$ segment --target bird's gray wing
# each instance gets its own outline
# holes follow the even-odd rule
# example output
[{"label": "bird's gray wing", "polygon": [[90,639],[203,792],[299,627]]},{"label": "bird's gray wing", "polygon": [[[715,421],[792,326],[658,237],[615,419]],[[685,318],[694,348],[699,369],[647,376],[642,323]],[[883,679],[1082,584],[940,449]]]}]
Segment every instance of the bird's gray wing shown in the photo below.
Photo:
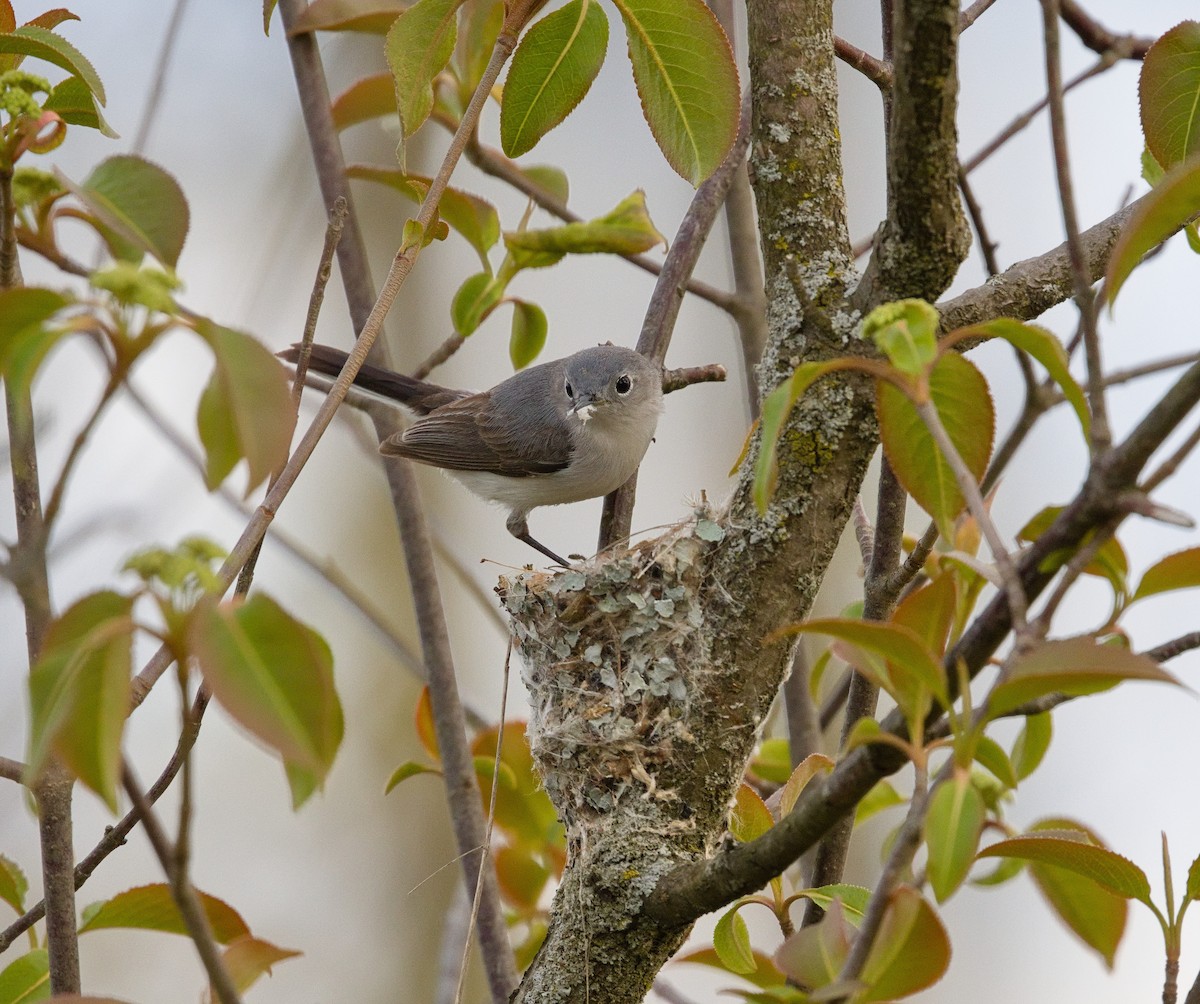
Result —
[{"label": "bird's gray wing", "polygon": [[413,423],[405,432],[386,441],[381,448],[382,452],[450,470],[489,472],[510,477],[522,477],[550,474],[567,468],[571,452],[570,432],[566,422],[549,407],[505,407],[509,403],[502,395],[499,401],[489,394],[477,394],[439,407],[435,412]]}]

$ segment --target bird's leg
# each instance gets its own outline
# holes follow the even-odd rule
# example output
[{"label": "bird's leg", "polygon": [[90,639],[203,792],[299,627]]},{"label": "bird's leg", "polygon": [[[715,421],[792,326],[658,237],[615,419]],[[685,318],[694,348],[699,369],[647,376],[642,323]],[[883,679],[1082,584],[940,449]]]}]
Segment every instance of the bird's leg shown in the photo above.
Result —
[{"label": "bird's leg", "polygon": [[516,538],[536,549],[556,563],[565,567],[569,567],[569,563],[530,535],[527,520],[527,514],[514,510],[507,519],[506,526],[509,532]]}]

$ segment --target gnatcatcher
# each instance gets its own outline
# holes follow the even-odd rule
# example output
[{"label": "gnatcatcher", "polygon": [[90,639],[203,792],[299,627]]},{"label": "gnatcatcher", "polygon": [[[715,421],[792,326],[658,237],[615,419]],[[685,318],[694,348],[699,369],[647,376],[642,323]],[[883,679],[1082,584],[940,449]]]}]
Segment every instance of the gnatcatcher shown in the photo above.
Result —
[{"label": "gnatcatcher", "polygon": [[[651,442],[662,407],[662,367],[625,347],[605,345],[583,350],[568,357],[525,369],[484,392],[450,389],[365,364],[354,379],[357,386],[398,402],[419,416],[407,429],[384,440],[379,451],[443,469],[480,497],[506,506],[510,512],[506,525],[509,532],[562,566],[568,563],[529,534],[527,516],[536,507],[569,503],[606,495],[620,486],[634,474]],[[340,372],[348,355],[327,346],[313,345],[309,368],[331,376]],[[280,355],[293,363],[299,354],[295,346]]]}]

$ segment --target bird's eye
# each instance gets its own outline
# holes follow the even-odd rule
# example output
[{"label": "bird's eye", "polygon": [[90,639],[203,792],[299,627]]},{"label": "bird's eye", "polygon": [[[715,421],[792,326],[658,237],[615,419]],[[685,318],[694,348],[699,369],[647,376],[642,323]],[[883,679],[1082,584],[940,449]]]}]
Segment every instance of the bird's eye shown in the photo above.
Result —
[{"label": "bird's eye", "polygon": [[572,384],[568,380],[564,386],[565,393],[569,399],[573,399],[574,395]]},{"label": "bird's eye", "polygon": [[615,387],[619,395],[625,395],[629,393],[632,387],[632,380],[628,375],[622,374],[617,379],[615,383]]}]

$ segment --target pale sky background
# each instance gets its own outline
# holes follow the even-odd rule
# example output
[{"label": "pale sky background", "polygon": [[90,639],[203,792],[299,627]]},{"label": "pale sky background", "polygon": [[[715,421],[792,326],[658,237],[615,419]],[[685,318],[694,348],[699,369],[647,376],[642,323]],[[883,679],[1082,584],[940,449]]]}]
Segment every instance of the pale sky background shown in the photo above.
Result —
[{"label": "pale sky background", "polygon": [[[196,751],[198,816],[193,867],[198,886],[237,905],[257,936],[306,953],[278,967],[247,996],[259,1004],[428,1001],[442,915],[458,874],[437,781],[419,777],[384,799],[382,786],[395,764],[419,755],[409,727],[417,689],[390,646],[308,569],[269,543],[255,582],[324,633],[334,647],[348,735],[324,794],[293,815],[279,765],[213,707]],[[177,176],[192,206],[192,229],[179,267],[186,305],[280,348],[298,338],[324,227],[278,17],[264,38],[258,2],[190,3],[145,153]],[[1055,740],[1044,768],[1024,784],[1008,815],[1018,828],[1050,813],[1077,817],[1146,869],[1160,895],[1160,830],[1171,838],[1178,886],[1200,847],[1200,809],[1192,795],[1200,752],[1200,709],[1192,692],[1136,685],[1058,711]],[[947,979],[914,999],[924,1004],[1025,1000],[1117,1004],[1159,995],[1163,949],[1156,921],[1136,904],[1112,974],[1052,918],[1027,878],[995,890],[964,888],[942,909],[955,941]],[[113,579],[130,551],[200,531],[230,546],[242,520],[223,500],[205,497],[197,477],[134,407],[120,401],[106,418],[72,485],[53,557],[54,599],[59,608]],[[648,531],[684,516],[689,498],[723,500],[747,424],[732,324],[703,301],[684,303],[668,364],[726,363],[732,379],[673,395],[640,481],[635,527]],[[344,422],[329,433],[277,521],[356,583],[399,630],[412,634],[400,553],[376,461]],[[597,86],[576,112],[525,159],[568,167],[576,211],[598,216],[639,186],[661,231],[673,234],[691,190],[665,167],[641,118],[627,68],[619,20],[610,10],[613,41]],[[172,4],[82,0],[72,8],[84,19],[60,30],[90,57],[109,90],[107,117],[123,138],[113,141],[79,128],[46,160],[79,181],[100,158],[128,150],[145,108]],[[1044,92],[1039,8],[1035,0],[1001,0],[963,38],[961,149],[968,156]],[[550,316],[549,359],[604,340],[633,344],[652,281],[625,262],[590,257],[518,278],[512,293],[538,301]],[[1135,64],[1120,65],[1068,99],[1079,213],[1086,226],[1108,214],[1140,183]],[[1004,266],[1062,241],[1043,116],[972,177]],[[1197,260],[1179,240],[1127,286],[1115,317],[1103,318],[1106,360],[1114,369],[1196,348],[1194,309],[1177,291],[1194,282]],[[97,932],[82,939],[85,989],[147,1004],[196,1001],[204,987],[200,967],[187,940],[153,933]],[[488,603],[498,574],[533,557],[503,530],[503,516],[433,472],[422,478],[432,523]],[[1071,417],[1063,411],[1048,418],[1018,456],[995,504],[1002,532],[1011,535],[1043,504],[1072,496],[1086,461]],[[475,254],[455,237],[428,250],[387,327],[398,360],[411,366],[449,333],[448,301]],[[869,235],[883,211],[880,108],[873,84],[843,71],[843,128],[852,237]],[[43,480],[49,484],[100,383],[90,350],[71,345],[55,353],[36,387]],[[442,574],[464,699],[489,718],[498,714],[504,637],[479,610],[477,596]],[[135,381],[194,442],[194,406],[210,366],[197,338],[175,333],[136,369]],[[23,623],[11,591],[0,592],[0,623],[8,654],[0,671],[0,755],[22,756],[25,724]],[[164,683],[131,722],[126,750],[148,785],[175,744],[176,694]],[[436,377],[447,384],[484,387],[507,375],[507,314],[499,312]],[[1087,6],[1112,30],[1157,34],[1196,11],[1187,0],[1089,0]],[[80,891],[81,905],[161,877],[138,831]],[[1125,624],[1141,649],[1196,628],[1196,595],[1185,593],[1137,607]],[[355,189],[378,278],[389,260],[410,207],[387,193]],[[35,824],[16,785],[0,785],[0,852],[19,862],[39,888]],[[557,550],[588,551],[594,544],[599,501],[534,513],[531,532]],[[1163,554],[1197,544],[1197,533],[1131,520],[1120,534],[1138,572]],[[332,91],[382,67],[368,40],[323,36]],[[973,354],[992,378],[1002,432],[1021,403],[1008,352],[990,348]],[[873,0],[841,0],[837,30],[873,52],[879,49]],[[1155,378],[1112,394],[1117,434],[1127,431],[1169,381]],[[389,164],[395,133],[365,124],[347,134],[348,160]],[[1103,589],[1088,584],[1055,625],[1063,634],[1089,629],[1107,608]],[[699,1004],[724,1000],[716,991],[737,981],[679,965],[665,975]],[[77,794],[77,853],[85,854],[111,819],[93,795]],[[845,548],[819,607],[833,612],[854,596],[856,557]],[[455,183],[497,200],[505,227],[514,226],[524,203],[464,167]],[[347,346],[350,334],[336,274],[319,328],[322,340]],[[1195,513],[1198,481],[1194,462],[1160,491],[1161,502]],[[720,225],[699,266],[707,282],[731,283]],[[863,838],[849,879],[870,884],[879,853]],[[1095,60],[1063,29],[1067,77]],[[1181,979],[1188,986],[1200,961],[1188,925]],[[1044,318],[1061,336],[1073,330],[1073,310],[1064,306]],[[981,282],[979,256],[973,252],[954,290]],[[58,283],[57,275],[26,258],[27,280]],[[1171,667],[1191,681],[1200,659],[1186,655]],[[514,673],[509,714],[521,715],[523,688]],[[0,511],[0,535],[12,537],[11,506]],[[772,949],[778,936],[759,927],[758,944]],[[43,9],[18,1],[19,21]],[[483,135],[496,137],[494,108]]]}]

